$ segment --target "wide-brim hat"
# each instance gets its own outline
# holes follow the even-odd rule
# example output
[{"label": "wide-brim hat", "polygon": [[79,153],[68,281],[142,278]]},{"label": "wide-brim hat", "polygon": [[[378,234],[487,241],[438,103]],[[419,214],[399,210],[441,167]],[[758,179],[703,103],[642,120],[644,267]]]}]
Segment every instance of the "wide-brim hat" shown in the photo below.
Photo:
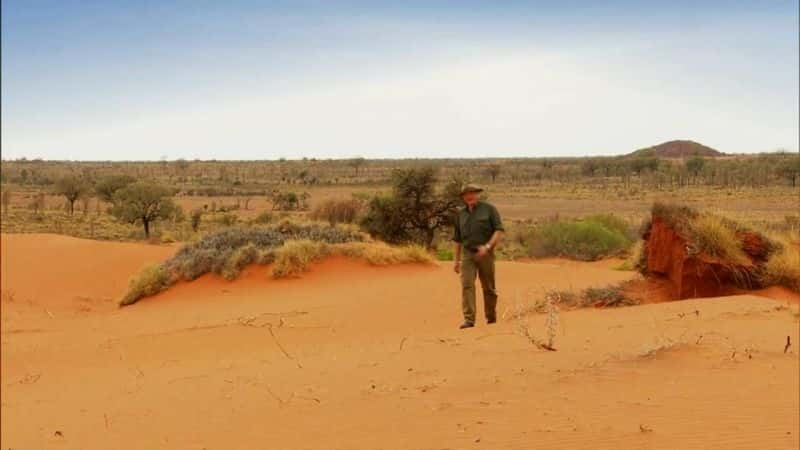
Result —
[{"label": "wide-brim hat", "polygon": [[469,192],[482,192],[483,190],[484,189],[479,186],[475,184],[469,183],[464,185],[463,185],[460,192],[460,195],[462,195]]}]

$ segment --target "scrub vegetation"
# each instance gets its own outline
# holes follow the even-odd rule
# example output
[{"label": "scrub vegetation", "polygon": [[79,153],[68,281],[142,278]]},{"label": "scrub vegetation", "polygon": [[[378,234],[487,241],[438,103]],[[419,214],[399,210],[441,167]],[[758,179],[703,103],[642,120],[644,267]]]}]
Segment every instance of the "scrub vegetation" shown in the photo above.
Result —
[{"label": "scrub vegetation", "polygon": [[[627,258],[619,269],[635,269],[641,262],[636,230],[649,218],[653,202],[691,204],[695,211],[715,211],[698,219],[675,206],[675,220],[684,220],[698,249],[722,259],[744,262],[736,236],[739,229],[759,230],[780,244],[760,275],[765,282],[797,286],[797,232],[800,228],[798,185],[800,178],[800,155],[784,152],[749,155],[728,155],[689,141],[675,141],[615,157],[559,158],[511,158],[403,160],[326,160],[228,161],[82,162],[17,159],[0,163],[2,190],[2,218],[0,230],[5,233],[57,233],[86,238],[112,240],[145,240],[154,244],[187,243],[187,247],[223,232],[241,233],[286,222],[303,223],[313,219],[316,228],[348,225],[363,236],[398,245],[417,245],[429,249],[438,260],[452,259],[451,227],[454,212],[459,205],[458,186],[467,181],[481,184],[502,215],[507,236],[497,251],[500,259],[539,258],[553,256],[585,260],[613,257]],[[238,247],[217,258],[198,256],[196,265],[187,264],[186,276],[209,271],[230,277],[250,261],[270,260],[264,249],[254,244]]]},{"label": "scrub vegetation", "polygon": [[179,281],[190,281],[211,272],[231,281],[240,275],[242,270],[251,264],[272,265],[272,276],[277,277],[295,276],[307,270],[311,263],[327,257],[338,256],[361,260],[373,265],[432,262],[433,258],[424,248],[412,245],[397,247],[374,241],[354,228],[345,226],[331,226],[320,223],[297,223],[285,221],[271,226],[243,228],[232,228],[209,234],[197,241],[183,246],[173,257],[158,265],[145,267],[140,274],[131,281],[128,291],[121,301],[120,305],[129,305],[144,297],[151,296],[171,286]]}]

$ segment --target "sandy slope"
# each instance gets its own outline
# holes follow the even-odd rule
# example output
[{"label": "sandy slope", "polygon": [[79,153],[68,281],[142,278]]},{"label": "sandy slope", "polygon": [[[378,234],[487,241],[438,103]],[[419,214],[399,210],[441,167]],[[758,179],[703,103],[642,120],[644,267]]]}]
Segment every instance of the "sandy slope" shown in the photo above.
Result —
[{"label": "sandy slope", "polygon": [[[173,249],[143,245],[100,243],[56,236],[2,236],[2,449],[74,448],[193,449],[321,448],[325,449],[608,448],[799,448],[798,323],[785,304],[752,295],[657,304],[613,310],[580,310],[561,314],[556,353],[538,350],[517,333],[518,323],[507,316],[498,324],[459,332],[458,283],[449,266],[374,268],[346,260],[327,261],[299,280],[268,280],[264,269],[252,269],[233,284],[207,276],[120,311],[111,304],[124,291],[127,278],[146,262],[165,258]],[[600,285],[634,276],[599,266],[549,261],[545,263],[500,263],[501,311],[549,287]],[[544,334],[544,316],[530,316],[534,332]],[[783,354],[787,334],[795,345]]]}]

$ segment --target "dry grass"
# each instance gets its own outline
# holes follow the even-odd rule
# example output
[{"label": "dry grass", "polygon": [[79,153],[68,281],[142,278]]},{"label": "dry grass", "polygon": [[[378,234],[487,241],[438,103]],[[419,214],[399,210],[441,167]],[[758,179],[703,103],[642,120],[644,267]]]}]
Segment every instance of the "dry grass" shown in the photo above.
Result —
[{"label": "dry grass", "polygon": [[698,250],[734,265],[748,265],[750,260],[742,248],[742,243],[741,238],[737,235],[737,231],[734,223],[719,216],[707,214],[696,216],[691,222],[692,240]]},{"label": "dry grass", "polygon": [[[136,278],[132,279],[127,293],[120,302],[121,306],[131,305],[142,298],[154,295],[169,288],[179,280],[192,280],[206,273],[215,273],[229,280],[236,279],[244,268],[252,264],[268,265],[273,264],[272,275],[277,278],[297,276],[308,270],[312,263],[329,257],[338,256],[360,260],[378,266],[411,263],[431,263],[434,259],[424,248],[417,246],[405,246],[397,247],[379,242],[337,242],[331,243],[306,239],[280,241],[271,246],[269,241],[260,246],[252,241],[242,240],[240,245],[229,247],[232,243],[223,235],[199,243],[182,251],[172,259],[160,265],[146,267]],[[207,244],[212,244],[212,248],[197,248]]]},{"label": "dry grass", "polygon": [[162,265],[152,265],[144,268],[137,277],[131,280],[128,291],[120,302],[120,306],[124,306],[132,304],[142,298],[154,295],[164,290],[174,283],[174,281],[168,271]]},{"label": "dry grass", "polygon": [[[538,301],[531,305],[526,306],[517,299],[517,309],[512,316],[517,322],[517,332],[532,344],[541,349],[551,351],[556,351],[555,344],[555,339],[558,327],[560,314],[560,304],[562,300],[560,293],[553,291],[547,294],[543,301]],[[528,316],[528,312],[541,310],[542,308],[547,314],[545,325],[546,341],[538,338],[531,324]]]},{"label": "dry grass", "polygon": [[366,261],[370,264],[380,266],[409,263],[429,263],[433,261],[433,257],[423,248],[418,246],[407,246],[397,247],[378,242],[354,242],[338,244],[330,244],[305,240],[288,242],[276,250],[274,266],[272,270],[273,276],[280,277],[295,276],[306,271],[312,263],[328,257],[339,256]]},{"label": "dry grass", "polygon": [[640,239],[635,242],[628,252],[628,255],[623,262],[614,268],[615,270],[626,271],[630,271],[641,270],[644,266],[646,264],[644,250],[644,241]]},{"label": "dry grass", "polygon": [[759,276],[761,284],[766,286],[775,285],[781,285],[800,293],[800,237],[796,236],[797,232],[777,236],[772,236],[772,238],[781,244],[781,248],[772,254],[760,272]]}]

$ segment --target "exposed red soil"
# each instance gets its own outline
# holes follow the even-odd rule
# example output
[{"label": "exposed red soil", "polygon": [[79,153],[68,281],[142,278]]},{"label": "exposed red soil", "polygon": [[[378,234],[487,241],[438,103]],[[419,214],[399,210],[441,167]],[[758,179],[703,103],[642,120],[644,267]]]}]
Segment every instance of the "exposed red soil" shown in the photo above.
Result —
[{"label": "exposed red soil", "polygon": [[650,229],[645,236],[645,254],[648,274],[668,279],[671,283],[673,299],[680,299],[728,295],[735,291],[736,286],[743,285],[757,287],[754,274],[758,266],[767,260],[771,247],[760,234],[749,232],[739,233],[743,249],[751,261],[746,264],[735,264],[692,249],[686,238],[677,230],[661,217],[653,216]]}]

